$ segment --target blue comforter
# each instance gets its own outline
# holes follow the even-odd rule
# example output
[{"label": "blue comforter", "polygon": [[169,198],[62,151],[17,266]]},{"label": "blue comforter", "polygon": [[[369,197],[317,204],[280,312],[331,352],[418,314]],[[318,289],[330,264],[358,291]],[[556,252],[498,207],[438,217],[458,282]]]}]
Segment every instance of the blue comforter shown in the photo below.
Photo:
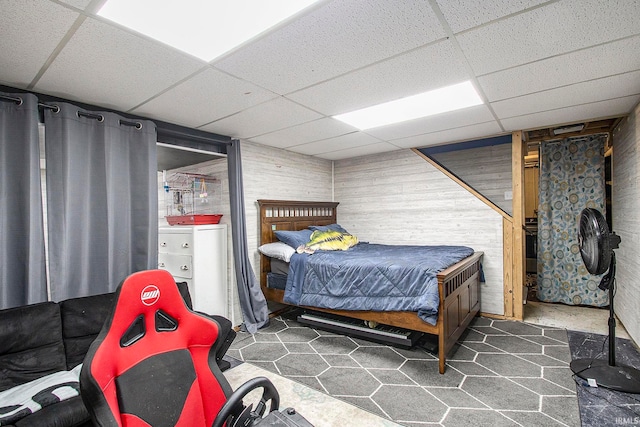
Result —
[{"label": "blue comforter", "polygon": [[294,254],[291,259],[285,292],[284,301],[291,304],[326,308],[350,310],[392,311],[417,311],[420,318],[432,325],[436,325],[439,303],[437,273],[473,254],[473,249],[462,246],[406,246],[361,243],[346,251],[317,251],[313,254]]}]

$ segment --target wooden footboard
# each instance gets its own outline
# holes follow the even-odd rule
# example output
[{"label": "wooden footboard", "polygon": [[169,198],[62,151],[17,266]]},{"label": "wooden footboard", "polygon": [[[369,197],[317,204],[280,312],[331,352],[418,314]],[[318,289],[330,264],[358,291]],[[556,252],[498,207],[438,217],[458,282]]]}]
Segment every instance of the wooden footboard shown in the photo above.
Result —
[{"label": "wooden footboard", "polygon": [[[376,322],[381,324],[438,335],[439,345],[439,372],[444,374],[447,354],[479,311],[480,279],[482,252],[476,253],[441,272],[437,275],[440,299],[437,325],[430,325],[419,318],[416,312],[390,312],[337,310],[312,307],[306,308],[352,318]],[[258,200],[260,210],[261,244],[277,241],[274,230],[300,230],[312,225],[325,225],[336,223],[337,202],[318,202],[263,200]],[[283,303],[284,291],[267,287],[267,275],[270,270],[270,259],[261,254],[260,278],[261,288],[267,300]]]}]

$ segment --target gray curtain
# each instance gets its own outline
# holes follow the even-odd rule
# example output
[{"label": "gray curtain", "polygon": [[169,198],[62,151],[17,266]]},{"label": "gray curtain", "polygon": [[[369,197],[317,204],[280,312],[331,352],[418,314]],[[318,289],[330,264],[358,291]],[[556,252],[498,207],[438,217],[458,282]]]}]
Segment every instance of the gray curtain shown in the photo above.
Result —
[{"label": "gray curtain", "polygon": [[232,226],[232,236],[234,263],[240,304],[244,320],[243,329],[250,333],[254,333],[258,329],[269,324],[269,314],[267,304],[252,268],[248,254],[246,224],[240,144],[240,140],[233,140],[227,151],[230,203]]},{"label": "gray curtain", "polygon": [[141,127],[113,113],[87,113],[70,104],[59,103],[60,112],[45,111],[46,136],[45,140],[47,179],[47,208],[49,247],[49,268],[51,299],[57,302],[68,298],[114,291],[120,282],[133,272],[157,267],[157,243],[158,223],[156,131],[154,122],[137,120]]},{"label": "gray curtain", "polygon": [[33,94],[3,94],[22,99],[22,104],[10,101],[0,101],[0,206],[2,210],[0,214],[0,308],[13,307],[47,300],[42,201],[41,192],[38,128],[38,100]]},{"label": "gray curtain", "polygon": [[598,285],[602,276],[594,276],[588,273],[581,258],[578,240],[578,228],[581,211],[585,208],[595,208],[605,213],[604,143],[606,137],[599,135],[573,139],[567,139],[557,142],[541,144],[540,151],[541,164],[539,194],[538,227],[538,285],[537,296],[541,301],[562,303],[574,305],[608,306],[608,293],[599,289]]}]

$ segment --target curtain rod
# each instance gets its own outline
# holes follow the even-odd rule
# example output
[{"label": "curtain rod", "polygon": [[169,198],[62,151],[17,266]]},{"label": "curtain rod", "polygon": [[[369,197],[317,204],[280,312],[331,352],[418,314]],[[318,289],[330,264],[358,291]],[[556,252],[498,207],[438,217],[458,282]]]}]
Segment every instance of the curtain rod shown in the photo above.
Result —
[{"label": "curtain rod", "polygon": [[540,141],[546,144],[557,144],[563,142],[567,140],[572,141],[579,141],[588,138],[588,137],[603,136],[608,139],[609,136],[607,132],[597,132],[583,135],[577,135],[571,136],[564,138],[559,138],[550,140]]},{"label": "curtain rod", "polygon": [[[104,121],[104,115],[92,113],[79,110],[76,113],[78,117],[82,117],[94,119],[100,122]],[[0,100],[17,103],[16,104],[21,106],[24,100],[20,97],[13,97],[1,94],[0,95]],[[134,127],[139,130],[143,128],[142,123],[133,121],[129,121],[120,119],[118,124],[122,125]],[[60,111],[60,107],[57,105],[49,104],[38,102],[38,107],[52,110],[54,113],[58,113]]]},{"label": "curtain rod", "polygon": [[[207,137],[171,129],[164,127],[158,126],[157,129],[159,136],[162,135],[173,137],[183,138],[190,139],[194,141],[197,141],[209,143],[214,142],[211,138]],[[223,145],[231,145],[231,141],[223,141],[215,140],[215,143]]]},{"label": "curtain rod", "polygon": [[[10,101],[15,103],[18,105],[22,105],[23,101],[21,97],[13,97],[5,95],[0,94],[0,100]],[[42,108],[50,109],[57,113],[60,109],[59,106],[55,105],[51,105],[40,102],[38,102],[38,106]]]}]

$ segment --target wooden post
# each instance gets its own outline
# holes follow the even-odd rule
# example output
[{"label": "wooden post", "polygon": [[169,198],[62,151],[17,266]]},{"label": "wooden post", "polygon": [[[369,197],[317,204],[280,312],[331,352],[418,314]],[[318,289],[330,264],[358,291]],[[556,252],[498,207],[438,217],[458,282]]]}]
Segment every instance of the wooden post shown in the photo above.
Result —
[{"label": "wooden post", "polygon": [[522,131],[517,131],[512,133],[512,157],[513,225],[513,253],[512,257],[513,273],[512,279],[513,287],[513,318],[519,320],[523,320],[523,288],[525,281],[525,244],[524,227],[525,223],[524,194],[524,166],[525,144],[522,138]]},{"label": "wooden post", "polygon": [[513,313],[514,300],[513,293],[513,264],[513,222],[511,219],[503,218],[503,275],[504,297],[504,316],[508,318],[513,318],[514,314]]}]

